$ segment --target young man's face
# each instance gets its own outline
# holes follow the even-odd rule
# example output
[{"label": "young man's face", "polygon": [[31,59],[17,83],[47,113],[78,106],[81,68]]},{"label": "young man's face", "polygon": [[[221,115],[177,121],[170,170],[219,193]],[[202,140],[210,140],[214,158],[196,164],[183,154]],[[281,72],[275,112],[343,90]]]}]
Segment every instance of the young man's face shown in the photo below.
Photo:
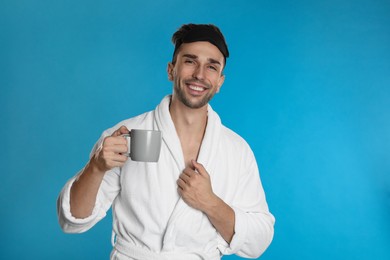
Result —
[{"label": "young man's face", "polygon": [[173,97],[179,100],[188,107],[193,108],[200,108],[206,105],[211,100],[215,93],[218,93],[224,81],[224,77],[222,74],[224,63],[224,57],[217,47],[210,43],[205,41],[200,42],[186,43],[181,45],[179,50],[176,55],[176,59],[175,64],[169,63],[168,66],[168,75],[170,80],[173,81],[174,86]]}]

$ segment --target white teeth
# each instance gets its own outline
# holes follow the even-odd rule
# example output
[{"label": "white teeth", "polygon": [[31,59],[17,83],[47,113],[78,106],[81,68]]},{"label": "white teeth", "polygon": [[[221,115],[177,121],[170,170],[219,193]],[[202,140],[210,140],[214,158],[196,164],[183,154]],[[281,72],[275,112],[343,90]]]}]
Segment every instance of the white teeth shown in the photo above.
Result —
[{"label": "white teeth", "polygon": [[204,89],[205,88],[197,86],[189,85],[189,88],[196,91],[203,91]]}]

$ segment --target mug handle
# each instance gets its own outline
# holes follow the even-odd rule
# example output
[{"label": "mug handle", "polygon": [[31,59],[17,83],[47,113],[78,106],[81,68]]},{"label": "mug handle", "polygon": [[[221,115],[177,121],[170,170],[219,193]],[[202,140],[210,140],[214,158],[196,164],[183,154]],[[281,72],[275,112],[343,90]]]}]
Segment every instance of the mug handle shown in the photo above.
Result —
[{"label": "mug handle", "polygon": [[121,136],[129,140],[127,140],[127,145],[128,149],[127,153],[123,153],[123,155],[125,155],[129,157],[130,157],[130,144],[131,132],[127,134],[121,134]]}]

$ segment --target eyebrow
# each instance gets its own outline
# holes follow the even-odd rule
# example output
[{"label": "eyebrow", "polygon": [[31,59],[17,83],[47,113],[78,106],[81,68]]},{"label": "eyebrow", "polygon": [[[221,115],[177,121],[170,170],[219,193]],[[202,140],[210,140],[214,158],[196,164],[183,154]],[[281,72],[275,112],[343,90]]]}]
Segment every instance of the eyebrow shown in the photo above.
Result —
[{"label": "eyebrow", "polygon": [[[185,57],[193,59],[198,59],[198,56],[197,55],[189,54],[183,54],[183,57]],[[221,66],[221,63],[219,61],[212,58],[208,58],[208,61],[213,64],[217,64]]]}]

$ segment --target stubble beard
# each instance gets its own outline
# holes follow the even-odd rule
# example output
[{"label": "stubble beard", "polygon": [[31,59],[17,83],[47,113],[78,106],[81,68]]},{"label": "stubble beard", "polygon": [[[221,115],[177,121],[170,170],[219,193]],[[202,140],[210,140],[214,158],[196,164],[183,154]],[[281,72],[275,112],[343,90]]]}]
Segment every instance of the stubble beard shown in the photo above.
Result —
[{"label": "stubble beard", "polygon": [[[201,108],[209,103],[209,102],[213,97],[216,94],[212,92],[210,92],[206,95],[199,101],[197,102],[192,102],[188,97],[187,99],[186,94],[184,90],[180,86],[180,82],[177,80],[176,79],[174,86],[174,90],[179,100],[186,106],[193,109],[197,109]],[[190,82],[190,80],[183,82],[183,86],[186,87],[186,82]]]}]

